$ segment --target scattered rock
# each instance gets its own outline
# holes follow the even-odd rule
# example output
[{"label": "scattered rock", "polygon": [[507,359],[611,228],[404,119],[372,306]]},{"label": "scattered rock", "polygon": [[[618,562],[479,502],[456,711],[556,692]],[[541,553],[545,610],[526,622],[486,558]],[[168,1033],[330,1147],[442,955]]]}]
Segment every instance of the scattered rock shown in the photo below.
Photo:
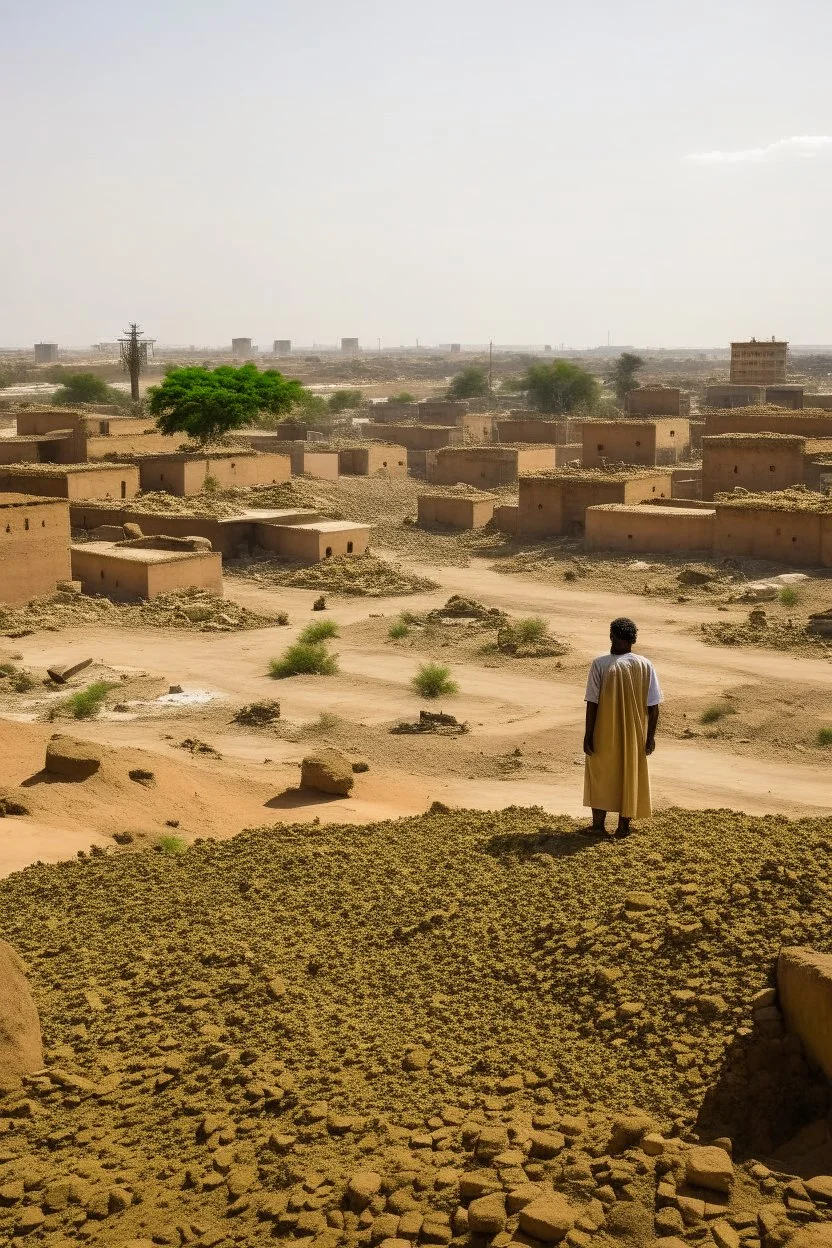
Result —
[{"label": "scattered rock", "polygon": [[46,749],[45,768],[48,773],[72,781],[83,781],[99,770],[102,760],[102,754],[99,748],[92,743],[56,733],[51,739]]},{"label": "scattered rock", "polygon": [[347,796],[354,786],[352,767],[346,756],[334,749],[323,749],[304,758],[301,767],[300,788],[336,795]]},{"label": "scattered rock", "polygon": [[526,1205],[519,1211],[519,1225],[521,1230],[544,1243],[555,1243],[563,1239],[575,1224],[575,1213],[568,1201],[559,1192],[542,1196]]},{"label": "scattered rock", "polygon": [[47,668],[47,673],[51,680],[57,683],[64,684],[73,676],[91,666],[93,662],[93,658],[88,658],[71,664],[65,665],[55,665]]},{"label": "scattered rock", "polygon": [[24,964],[11,946],[0,939],[0,1092],[18,1086],[22,1078],[43,1066],[43,1056],[39,1017],[26,975]]},{"label": "scattered rock", "polygon": [[688,1184],[718,1192],[730,1193],[734,1180],[733,1164],[729,1153],[722,1148],[711,1146],[693,1146],[688,1152],[686,1160],[686,1175]]}]

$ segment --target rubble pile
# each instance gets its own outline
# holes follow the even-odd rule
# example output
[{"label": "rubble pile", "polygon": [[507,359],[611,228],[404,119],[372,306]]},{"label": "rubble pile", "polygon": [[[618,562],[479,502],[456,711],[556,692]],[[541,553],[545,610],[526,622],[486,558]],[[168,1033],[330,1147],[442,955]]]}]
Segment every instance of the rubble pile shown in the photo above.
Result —
[{"label": "rubble pile", "polygon": [[786,1160],[769,1156],[807,1122],[816,1145],[828,1130],[828,1095],[810,1077],[797,1042],[784,1034],[773,988],[773,964],[783,943],[832,949],[829,821],[754,818],[726,811],[665,811],[628,841],[592,841],[578,834],[576,822],[534,809],[448,812],[437,807],[425,816],[364,826],[305,824],[264,828],[174,854],[99,852],[57,865],[37,864],[0,882],[0,932],[27,964],[43,1032],[45,1064],[0,1101],[0,1239],[50,1244],[243,1246],[302,1240],[319,1248],[429,1245],[647,1244],[655,1239],[729,1248],[782,1248],[791,1232],[828,1231],[832,1212],[832,1167],[798,1176]]},{"label": "rubble pile", "polygon": [[204,632],[223,632],[268,627],[275,623],[273,619],[258,614],[228,599],[221,598],[204,589],[192,588],[157,596],[151,600],[133,603],[118,603],[106,598],[60,592],[33,600],[22,606],[0,606],[0,635],[12,638],[21,637],[39,630],[56,631],[100,625],[129,628],[164,628],[187,629]]}]

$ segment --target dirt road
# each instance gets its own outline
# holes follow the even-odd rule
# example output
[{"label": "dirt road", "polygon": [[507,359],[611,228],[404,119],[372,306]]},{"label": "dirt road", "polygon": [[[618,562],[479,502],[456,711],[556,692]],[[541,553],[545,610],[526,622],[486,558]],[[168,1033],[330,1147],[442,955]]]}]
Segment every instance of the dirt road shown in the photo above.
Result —
[{"label": "dirt road", "polygon": [[[587,662],[605,648],[609,619],[627,613],[640,623],[642,649],[657,663],[669,712],[684,699],[716,696],[738,686],[788,692],[796,685],[809,686],[827,700],[832,721],[832,661],[765,650],[705,646],[694,630],[703,619],[720,618],[715,609],[543,584],[495,572],[482,560],[466,568],[414,567],[440,583],[440,589],[403,599],[331,598],[328,616],[340,624],[338,677],[271,680],[266,667],[309,621],[313,591],[262,588],[229,578],[225,595],[255,610],[288,609],[292,625],[244,633],[212,634],[94,629],[82,635],[40,633],[14,641],[26,666],[37,668],[90,655],[117,671],[142,672],[216,695],[213,703],[168,717],[122,714],[73,724],[70,731],[105,744],[149,752],[175,770],[187,769],[189,783],[221,777],[227,800],[218,800],[223,817],[207,821],[210,835],[231,834],[253,823],[312,817],[308,799],[284,795],[297,781],[298,763],[311,742],[241,733],[231,723],[233,710],[242,703],[278,696],[284,722],[311,722],[324,711],[375,735],[379,755],[350,798],[313,805],[319,818],[358,821],[418,812],[435,800],[479,808],[535,803],[550,811],[581,815],[583,687]],[[562,670],[545,679],[519,662],[506,666],[454,661],[460,693],[447,708],[472,725],[465,747],[449,742],[444,748],[448,761],[464,749],[495,758],[517,744],[531,759],[504,775],[440,764],[431,775],[413,745],[413,770],[404,755],[385,757],[386,725],[397,718],[414,718],[423,703],[408,684],[424,654],[366,639],[368,620],[440,605],[454,591],[515,613],[543,615],[553,632],[571,645]],[[755,813],[832,814],[827,758],[822,755],[763,757],[723,742],[663,734],[651,764],[656,806],[729,807]],[[112,810],[105,825],[92,808],[73,821],[69,842],[48,838],[65,825],[59,803],[51,812],[47,806],[32,819],[32,844],[0,847],[0,873],[35,857],[53,857],[89,845],[92,833],[111,832]],[[184,759],[174,739],[189,734],[208,735],[223,761]]]}]

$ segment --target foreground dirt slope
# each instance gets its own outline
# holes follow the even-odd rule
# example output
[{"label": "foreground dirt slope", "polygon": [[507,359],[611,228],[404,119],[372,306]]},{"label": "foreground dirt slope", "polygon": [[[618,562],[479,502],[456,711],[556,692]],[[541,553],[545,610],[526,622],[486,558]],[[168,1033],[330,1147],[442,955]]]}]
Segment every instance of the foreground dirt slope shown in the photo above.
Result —
[{"label": "foreground dirt slope", "polygon": [[[30,966],[46,1044],[47,1068],[0,1106],[0,1228],[58,1243],[125,1244],[137,1236],[161,1244],[261,1243],[266,1235],[368,1245],[386,1239],[468,1242],[471,1198],[494,1190],[509,1193],[508,1236],[517,1228],[525,1184],[564,1194],[578,1224],[569,1243],[581,1248],[595,1232],[645,1243],[657,1229],[705,1227],[718,1218],[756,1227],[752,1209],[784,1199],[786,1178],[763,1167],[738,1171],[732,1193],[685,1196],[683,1137],[732,1133],[738,1159],[748,1150],[771,1152],[795,1129],[827,1108],[769,1004],[757,1010],[781,944],[807,943],[832,950],[831,822],[756,819],[728,812],[665,812],[629,842],[598,841],[577,835],[573,822],[515,808],[495,814],[460,811],[364,826],[283,825],[196,844],[181,856],[122,852],[29,869],[0,882],[0,930]],[[646,1116],[609,1141],[613,1117],[635,1106]],[[650,1127],[672,1137],[654,1153],[635,1147]]]}]

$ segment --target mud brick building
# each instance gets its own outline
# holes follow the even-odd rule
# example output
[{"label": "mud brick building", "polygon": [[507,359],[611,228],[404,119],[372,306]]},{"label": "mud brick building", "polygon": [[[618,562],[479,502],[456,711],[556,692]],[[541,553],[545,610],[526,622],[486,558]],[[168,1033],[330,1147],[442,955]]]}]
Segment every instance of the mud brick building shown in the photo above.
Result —
[{"label": "mud brick building", "polygon": [[428,465],[428,480],[439,485],[452,485],[459,482],[485,489],[516,481],[522,473],[538,471],[555,466],[555,447],[539,445],[529,447],[493,446],[449,447],[437,452],[434,463]]},{"label": "mud brick building", "polygon": [[759,341],[753,338],[747,341],[731,342],[730,383],[742,385],[773,385],[786,383],[788,342],[772,339]]},{"label": "mud brick building", "polygon": [[35,597],[54,592],[58,584],[71,578],[69,505],[66,500],[31,496],[19,493],[0,493],[0,602],[11,605],[24,603]]},{"label": "mud brick building", "polygon": [[18,491],[26,494],[67,499],[73,501],[84,499],[130,499],[139,491],[139,471],[135,464],[99,463],[56,465],[35,463],[0,466],[0,491]]},{"label": "mud brick building", "polygon": [[584,468],[594,468],[615,463],[649,466],[676,463],[690,456],[690,432],[688,419],[658,417],[653,419],[635,420],[589,420],[580,422],[582,441],[582,463]]},{"label": "mud brick building", "polygon": [[497,500],[495,496],[478,492],[469,494],[456,493],[419,495],[417,502],[418,510],[418,524],[424,527],[443,526],[464,529],[471,529],[485,526],[492,518]]},{"label": "mud brick building", "polygon": [[665,553],[710,552],[713,546],[715,509],[653,505],[607,504],[586,509],[584,544],[588,551],[608,550],[641,553]]},{"label": "mud brick building", "polygon": [[677,387],[655,386],[645,386],[628,391],[625,402],[625,410],[631,417],[672,417],[677,419],[690,417],[690,396]]},{"label": "mud brick building", "polygon": [[180,496],[194,495],[202,491],[208,478],[213,479],[221,489],[233,486],[260,486],[285,482],[291,475],[291,461],[287,454],[266,454],[242,450],[199,454],[180,453],[143,456],[138,461],[142,491],[161,491]]}]

